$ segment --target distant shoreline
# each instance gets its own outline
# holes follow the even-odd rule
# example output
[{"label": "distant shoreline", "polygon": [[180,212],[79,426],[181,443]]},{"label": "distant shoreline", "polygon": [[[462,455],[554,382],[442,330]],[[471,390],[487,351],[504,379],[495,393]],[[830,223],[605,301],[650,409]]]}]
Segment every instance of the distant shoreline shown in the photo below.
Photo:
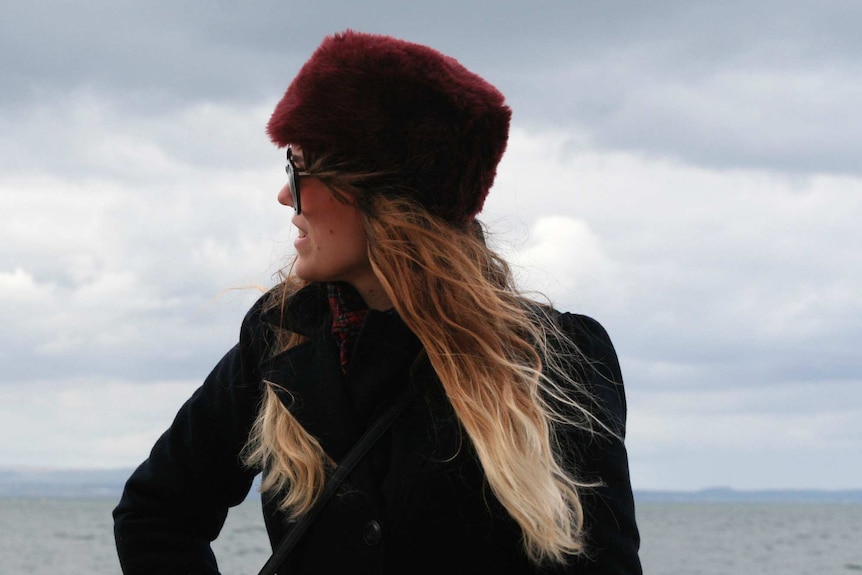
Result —
[{"label": "distant shoreline", "polygon": [[[132,472],[132,468],[103,470],[69,470],[26,468],[0,468],[0,498],[119,498],[126,480]],[[847,503],[862,504],[862,490],[771,489],[761,490],[743,490],[731,488],[718,487],[690,491],[676,490],[634,490],[635,500],[639,503],[692,503],[696,502],[709,503]]]},{"label": "distant shoreline", "polygon": [[670,503],[674,502],[731,503],[830,503],[842,504],[847,503],[862,504],[862,490],[790,490],[786,489],[764,490],[740,490],[729,488],[712,488],[692,491],[635,490],[634,495],[637,503],[655,502]]}]

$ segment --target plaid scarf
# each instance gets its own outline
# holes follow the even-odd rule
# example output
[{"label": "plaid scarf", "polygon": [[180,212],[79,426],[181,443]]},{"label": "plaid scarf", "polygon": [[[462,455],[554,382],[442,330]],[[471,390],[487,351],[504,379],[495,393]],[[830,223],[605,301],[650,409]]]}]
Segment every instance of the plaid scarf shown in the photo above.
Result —
[{"label": "plaid scarf", "polygon": [[328,299],[333,320],[331,329],[331,333],[339,344],[340,350],[340,359],[342,372],[346,373],[348,363],[351,357],[356,338],[360,331],[369,310],[364,301],[352,286],[342,283],[327,283],[327,289]]}]

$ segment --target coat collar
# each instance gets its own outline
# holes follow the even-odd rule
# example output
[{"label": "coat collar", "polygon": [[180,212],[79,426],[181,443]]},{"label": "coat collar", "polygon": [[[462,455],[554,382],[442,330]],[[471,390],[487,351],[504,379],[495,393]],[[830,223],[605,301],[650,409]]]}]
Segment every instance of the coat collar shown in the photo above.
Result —
[{"label": "coat collar", "polygon": [[367,426],[390,404],[409,381],[410,368],[421,348],[419,341],[394,311],[383,312],[372,310],[367,316],[358,337],[346,377],[342,372],[336,343],[330,331],[331,315],[325,284],[310,284],[289,297],[281,311],[277,306],[263,314],[263,321],[306,336],[307,341],[272,357],[261,365],[263,378],[275,385],[283,402],[308,432],[319,440],[325,451],[337,461],[346,454]]},{"label": "coat collar", "polygon": [[[262,313],[262,320],[273,326],[306,336],[312,336],[322,324],[331,324],[331,316],[325,283],[312,283],[289,295],[282,306],[277,302]],[[274,301],[282,293],[280,287],[270,292],[270,296]]]}]

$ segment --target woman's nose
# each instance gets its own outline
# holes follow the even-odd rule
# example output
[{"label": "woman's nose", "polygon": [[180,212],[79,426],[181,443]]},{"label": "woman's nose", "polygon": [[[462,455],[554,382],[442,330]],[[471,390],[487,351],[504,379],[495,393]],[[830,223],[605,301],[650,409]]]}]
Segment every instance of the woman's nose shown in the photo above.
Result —
[{"label": "woman's nose", "polygon": [[279,192],[277,198],[279,203],[285,206],[293,207],[292,197],[288,183],[286,183]]}]

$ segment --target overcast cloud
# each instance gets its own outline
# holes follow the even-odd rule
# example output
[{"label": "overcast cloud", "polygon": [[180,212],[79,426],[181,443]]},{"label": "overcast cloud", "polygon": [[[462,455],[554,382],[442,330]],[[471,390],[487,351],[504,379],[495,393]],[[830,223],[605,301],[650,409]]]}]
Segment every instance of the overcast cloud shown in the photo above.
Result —
[{"label": "overcast cloud", "polygon": [[862,488],[862,233],[856,220],[862,212],[862,111],[862,44],[857,31],[862,9],[854,2],[704,2],[524,2],[462,3],[344,2],[87,2],[4,2],[0,25],[0,317],[0,466],[117,467],[137,465],[180,405],[234,341],[244,312],[291,252],[289,213],[274,200],[283,182],[283,154],[268,142],[263,128],[275,102],[324,35],[350,27],[426,43],[456,57],[500,87],[514,109],[513,135],[483,216],[495,246],[511,258],[525,287],[544,292],[559,308],[591,315],[606,325],[620,353],[629,399],[629,447],[635,488]]}]

